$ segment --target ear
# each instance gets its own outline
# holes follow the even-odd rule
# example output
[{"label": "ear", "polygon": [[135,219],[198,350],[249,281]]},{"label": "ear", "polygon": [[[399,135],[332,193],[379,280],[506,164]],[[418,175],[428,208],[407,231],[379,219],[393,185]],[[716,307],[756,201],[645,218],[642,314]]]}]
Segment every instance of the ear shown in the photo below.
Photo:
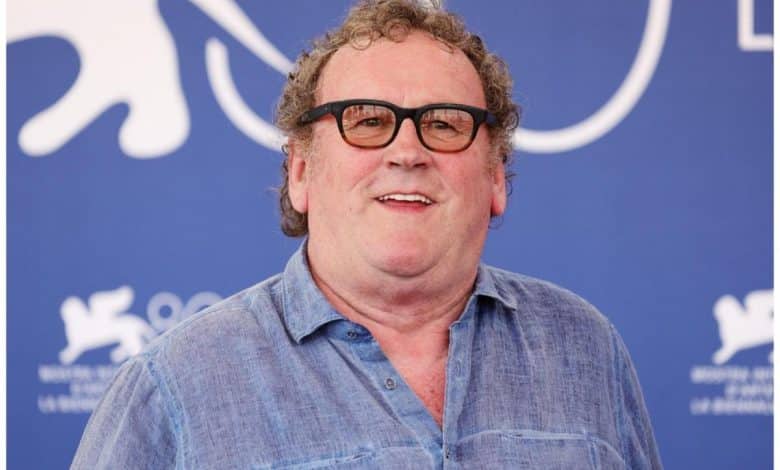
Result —
[{"label": "ear", "polygon": [[287,158],[288,170],[287,174],[289,195],[293,208],[299,213],[304,214],[308,211],[308,194],[309,172],[307,167],[308,163],[307,155],[303,151],[301,143],[289,138],[288,145],[288,154]]},{"label": "ear", "polygon": [[504,165],[503,162],[498,162],[492,172],[492,188],[493,192],[491,204],[491,216],[499,216],[503,214],[506,208],[507,202],[506,182]]}]

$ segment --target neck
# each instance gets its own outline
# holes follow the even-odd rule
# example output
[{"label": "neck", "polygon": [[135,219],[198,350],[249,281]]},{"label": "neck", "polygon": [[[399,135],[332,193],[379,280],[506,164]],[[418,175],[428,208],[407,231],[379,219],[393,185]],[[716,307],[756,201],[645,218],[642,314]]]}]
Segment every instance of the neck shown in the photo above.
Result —
[{"label": "neck", "polygon": [[316,254],[309,252],[309,265],[314,281],[334,308],[348,319],[367,328],[378,341],[388,355],[392,355],[395,349],[404,350],[406,354],[420,354],[429,357],[436,356],[447,351],[449,326],[461,315],[473,290],[477,267],[463,274],[460,279],[448,279],[444,282],[434,282],[424,274],[412,278],[379,272],[372,276],[359,275],[339,276],[340,270],[329,271],[319,264]]}]

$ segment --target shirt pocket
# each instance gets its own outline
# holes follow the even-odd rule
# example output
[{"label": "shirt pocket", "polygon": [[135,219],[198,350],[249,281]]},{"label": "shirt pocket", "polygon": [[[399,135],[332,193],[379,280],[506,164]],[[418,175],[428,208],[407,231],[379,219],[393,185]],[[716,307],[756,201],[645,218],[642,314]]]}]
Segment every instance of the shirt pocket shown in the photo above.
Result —
[{"label": "shirt pocket", "polygon": [[575,433],[558,433],[529,430],[495,430],[481,432],[464,439],[457,447],[455,456],[461,468],[488,469],[496,468],[562,470],[602,470],[625,469],[625,464],[620,454],[608,443],[594,436]]},{"label": "shirt pocket", "polygon": [[296,459],[296,461],[279,462],[268,465],[258,465],[251,467],[255,469],[294,470],[337,469],[339,470],[378,468],[392,470],[397,469],[401,470],[433,468],[433,462],[430,456],[422,448],[413,446],[400,446],[396,447],[388,447],[371,450],[359,451],[337,456],[319,457],[308,459]]},{"label": "shirt pocket", "polygon": [[252,469],[261,470],[271,469],[296,470],[307,470],[337,468],[341,469],[358,468],[363,467],[373,461],[373,454],[370,452],[359,452],[354,454],[322,458],[316,458],[309,460],[293,462],[280,462],[269,465],[256,465]]}]

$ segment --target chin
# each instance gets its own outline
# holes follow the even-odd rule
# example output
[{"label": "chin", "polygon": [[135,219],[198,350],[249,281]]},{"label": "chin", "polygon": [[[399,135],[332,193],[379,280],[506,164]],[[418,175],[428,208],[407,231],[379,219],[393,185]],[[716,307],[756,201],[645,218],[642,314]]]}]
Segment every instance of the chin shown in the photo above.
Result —
[{"label": "chin", "polygon": [[384,247],[373,253],[375,264],[383,271],[401,277],[412,277],[420,274],[426,271],[430,266],[431,253],[424,250],[404,248],[398,249],[393,249],[390,247]]}]

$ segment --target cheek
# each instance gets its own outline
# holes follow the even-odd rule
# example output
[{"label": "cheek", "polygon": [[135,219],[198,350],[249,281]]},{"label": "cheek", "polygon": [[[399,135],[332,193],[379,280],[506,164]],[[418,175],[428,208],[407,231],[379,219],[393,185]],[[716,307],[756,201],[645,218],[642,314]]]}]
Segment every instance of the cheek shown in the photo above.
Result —
[{"label": "cheek", "polygon": [[484,156],[478,155],[468,155],[469,160],[465,160],[446,169],[447,175],[447,179],[450,183],[452,191],[456,192],[457,197],[463,199],[464,203],[471,206],[479,206],[484,200],[488,199],[492,189],[492,182],[489,162],[484,162]]},{"label": "cheek", "polygon": [[338,154],[331,152],[326,155],[321,153],[314,157],[310,166],[312,187],[312,193],[315,197],[312,203],[316,204],[317,200],[321,201],[325,210],[342,210],[346,207],[350,207],[364,199],[366,186],[369,186],[370,178],[373,171],[371,160],[364,155],[355,155],[348,150]]}]

